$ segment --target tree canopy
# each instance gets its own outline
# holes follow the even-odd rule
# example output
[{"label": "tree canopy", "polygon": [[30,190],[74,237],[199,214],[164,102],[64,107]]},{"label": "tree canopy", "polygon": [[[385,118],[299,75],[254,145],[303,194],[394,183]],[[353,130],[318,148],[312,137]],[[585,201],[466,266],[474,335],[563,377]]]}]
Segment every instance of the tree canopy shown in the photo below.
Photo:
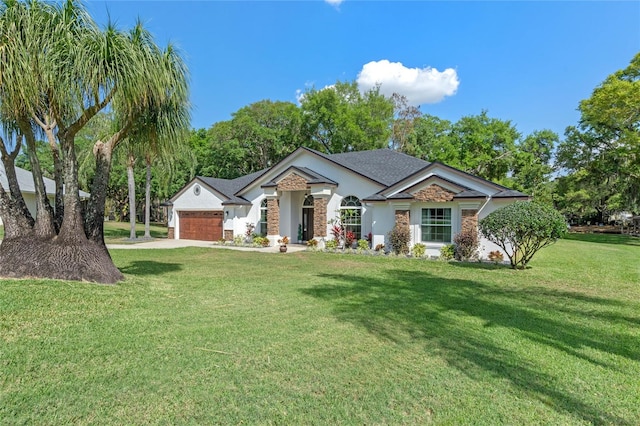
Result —
[{"label": "tree canopy", "polygon": [[566,191],[558,194],[559,206],[569,212],[574,199],[580,198],[590,211],[597,213],[598,218],[601,222],[606,214],[617,211],[631,211],[638,212],[640,208],[640,52],[631,61],[627,67],[610,75],[595,89],[590,97],[580,102],[579,109],[581,116],[578,126],[568,127],[565,133],[565,140],[560,144],[557,154],[557,165],[568,172],[560,188]]}]

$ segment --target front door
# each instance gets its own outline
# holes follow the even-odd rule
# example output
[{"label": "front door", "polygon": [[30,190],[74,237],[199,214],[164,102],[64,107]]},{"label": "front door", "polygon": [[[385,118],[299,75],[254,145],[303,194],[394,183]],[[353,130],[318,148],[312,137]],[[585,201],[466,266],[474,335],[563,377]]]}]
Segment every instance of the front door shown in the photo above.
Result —
[{"label": "front door", "polygon": [[308,241],[313,239],[313,222],[314,210],[313,208],[305,207],[303,210],[303,214],[302,235],[303,241]]}]

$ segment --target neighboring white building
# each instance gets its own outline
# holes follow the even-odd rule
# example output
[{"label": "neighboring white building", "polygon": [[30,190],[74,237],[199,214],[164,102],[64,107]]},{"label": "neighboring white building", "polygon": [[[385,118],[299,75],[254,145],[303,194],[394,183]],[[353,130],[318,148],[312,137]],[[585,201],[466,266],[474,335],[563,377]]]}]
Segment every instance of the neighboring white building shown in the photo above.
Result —
[{"label": "neighboring white building", "polygon": [[[302,242],[312,239],[323,241],[332,238],[330,220],[340,217],[340,210],[348,210],[351,214],[345,226],[359,238],[366,238],[371,234],[372,246],[387,244],[388,234],[396,223],[409,227],[413,244],[421,242],[427,246],[427,254],[437,256],[441,247],[452,242],[453,236],[464,228],[477,229],[477,221],[499,208],[520,199],[529,199],[526,195],[437,162],[431,163],[388,149],[332,154],[324,154],[308,148],[300,148],[269,169],[231,180],[197,177],[190,182],[172,198],[169,210],[169,237],[178,239],[231,240],[235,236],[246,234],[247,223],[254,225],[256,233],[266,235],[273,244],[285,234],[295,243],[300,230]],[[498,248],[484,239],[480,241],[482,256]]]},{"label": "neighboring white building", "polygon": [[[17,167],[15,167],[17,180],[26,204],[34,219],[36,215],[36,204],[35,187],[32,174],[30,171]],[[53,205],[55,197],[55,182],[51,179],[43,177],[45,187],[49,200]],[[5,191],[9,192],[9,187],[3,163],[0,160],[0,182]],[[80,191],[80,196],[82,199],[86,199],[91,195],[83,191]],[[0,225],[2,225],[2,219],[0,216]]]}]

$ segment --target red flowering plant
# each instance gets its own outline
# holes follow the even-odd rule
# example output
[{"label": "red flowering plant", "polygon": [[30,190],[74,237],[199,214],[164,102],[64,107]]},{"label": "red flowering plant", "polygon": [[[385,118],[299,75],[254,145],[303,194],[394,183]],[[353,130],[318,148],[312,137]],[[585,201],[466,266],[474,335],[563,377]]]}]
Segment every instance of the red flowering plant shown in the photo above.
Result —
[{"label": "red flowering plant", "polygon": [[345,241],[346,247],[351,247],[353,243],[356,239],[356,237],[355,233],[351,231],[347,231],[345,234]]},{"label": "red flowering plant", "polygon": [[335,242],[339,244],[341,239],[343,235],[343,229],[341,225],[337,224],[333,224],[332,228],[331,229],[331,233],[334,238]]}]

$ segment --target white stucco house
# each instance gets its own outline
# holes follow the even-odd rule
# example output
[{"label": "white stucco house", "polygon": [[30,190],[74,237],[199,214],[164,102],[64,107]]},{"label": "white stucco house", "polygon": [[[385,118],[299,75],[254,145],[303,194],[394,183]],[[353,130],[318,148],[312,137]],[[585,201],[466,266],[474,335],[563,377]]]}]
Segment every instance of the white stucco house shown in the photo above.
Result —
[{"label": "white stucco house", "polygon": [[[478,220],[495,210],[517,200],[528,199],[527,195],[437,162],[428,162],[388,149],[332,154],[326,154],[304,147],[298,149],[271,168],[232,180],[196,177],[171,198],[169,209],[169,237],[178,239],[231,240],[235,236],[244,235],[249,223],[255,226],[255,232],[267,236],[273,244],[284,235],[295,242],[300,234],[302,241],[316,239],[321,243],[331,238],[331,220],[340,217],[340,211],[348,209],[351,213],[343,225],[359,239],[371,236],[372,246],[388,243],[388,234],[396,223],[409,227],[413,244],[422,243],[427,246],[427,255],[438,256],[442,246],[451,243],[455,234],[468,227],[477,228]],[[482,256],[498,248],[483,238],[481,245]]]}]

